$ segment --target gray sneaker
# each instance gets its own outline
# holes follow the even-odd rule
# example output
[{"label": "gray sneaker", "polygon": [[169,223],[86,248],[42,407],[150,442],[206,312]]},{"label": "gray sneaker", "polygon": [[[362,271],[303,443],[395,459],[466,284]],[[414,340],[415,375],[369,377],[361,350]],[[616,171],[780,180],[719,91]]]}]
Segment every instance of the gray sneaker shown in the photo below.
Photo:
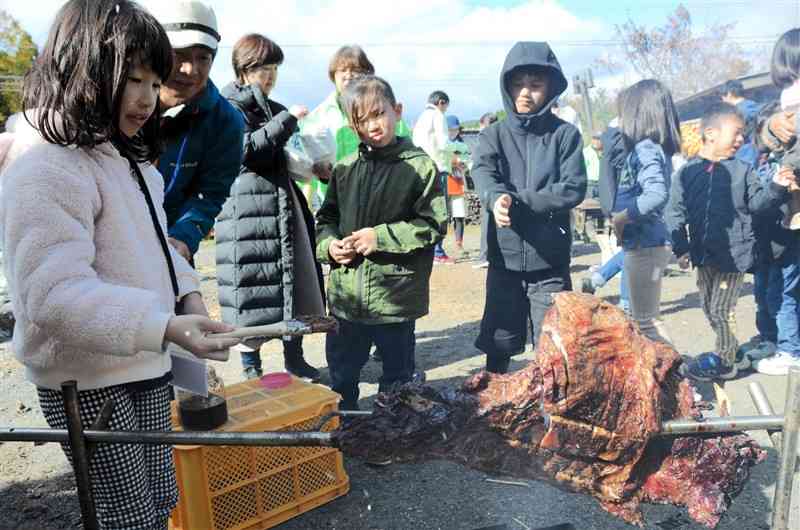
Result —
[{"label": "gray sneaker", "polygon": [[770,341],[762,341],[753,348],[744,351],[744,355],[752,361],[755,361],[773,356],[777,352],[777,348],[776,344]]}]

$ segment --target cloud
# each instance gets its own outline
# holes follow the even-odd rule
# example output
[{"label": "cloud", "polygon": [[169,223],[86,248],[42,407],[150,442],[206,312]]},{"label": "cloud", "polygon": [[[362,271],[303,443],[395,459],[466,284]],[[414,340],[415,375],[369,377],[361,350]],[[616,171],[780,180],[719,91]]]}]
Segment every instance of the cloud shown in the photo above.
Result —
[{"label": "cloud", "polygon": [[[264,33],[282,46],[285,56],[274,98],[286,104],[301,103],[313,107],[333,89],[326,75],[329,58],[341,44],[359,43],[365,48],[379,75],[387,78],[405,105],[408,121],[413,122],[431,91],[441,88],[451,95],[451,111],[464,119],[474,118],[486,111],[501,108],[497,77],[505,55],[516,40],[582,41],[606,37],[608,29],[601,21],[579,17],[554,0],[532,0],[525,2],[488,2],[481,6],[467,0],[409,0],[402,2],[391,0],[309,0],[265,3],[261,0],[218,0],[209,2],[214,6],[223,40],[211,75],[216,84],[223,85],[234,78],[229,56],[237,38],[249,32]],[[39,0],[35,2],[15,2],[9,9],[39,44],[43,43],[53,15],[63,2],[56,0]],[[587,46],[553,45],[565,71],[574,70],[589,61],[592,54]],[[146,0],[145,7],[160,0]]]},{"label": "cloud", "polygon": [[[626,7],[605,1],[573,10],[567,7],[579,4],[562,0],[501,0],[478,2],[471,0],[306,0],[287,1],[239,0],[211,0],[218,17],[222,42],[211,77],[220,87],[233,79],[230,56],[233,45],[240,36],[250,32],[264,33],[282,46],[285,56],[274,98],[285,104],[301,103],[313,108],[333,89],[327,75],[328,59],[340,45],[358,43],[364,47],[380,75],[390,82],[405,106],[407,119],[411,124],[423,107],[428,94],[435,89],[445,90],[451,97],[451,111],[465,121],[501,107],[498,82],[499,72],[508,49],[518,40],[549,40],[568,78],[590,66],[604,53],[613,53],[614,25],[633,15],[640,24],[659,25],[666,21],[666,9]],[[737,37],[778,33],[797,21],[796,7],[784,0],[768,10],[742,4],[726,7],[724,11],[706,8],[707,2],[689,0],[684,2],[693,14],[697,25],[738,20]],[[6,8],[32,35],[37,43],[42,44],[53,15],[63,2],[59,0],[37,0],[26,2],[13,2]],[[619,83],[636,80],[629,75],[610,75],[595,69],[597,85],[615,89]],[[145,0],[143,4],[150,5],[163,0]]]}]

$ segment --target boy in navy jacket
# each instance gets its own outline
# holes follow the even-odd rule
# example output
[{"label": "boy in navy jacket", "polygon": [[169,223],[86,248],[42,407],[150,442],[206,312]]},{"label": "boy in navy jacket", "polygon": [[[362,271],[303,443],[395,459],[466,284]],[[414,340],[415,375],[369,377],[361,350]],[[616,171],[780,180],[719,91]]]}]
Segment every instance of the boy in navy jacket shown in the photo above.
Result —
[{"label": "boy in navy jacket", "polygon": [[687,162],[673,179],[670,200],[666,215],[675,254],[682,268],[688,268],[690,261],[697,270],[697,284],[705,314],[716,336],[716,352],[699,356],[681,367],[685,375],[699,381],[736,378],[739,369],[749,368],[749,360],[745,355],[737,359],[738,342],[735,335],[735,308],[742,286],[745,272],[755,265],[752,214],[776,207],[788,198],[786,189],[791,181],[790,174],[779,172],[768,186],[763,186],[753,166],[733,157],[744,142],[745,123],[735,106],[723,102],[708,109],[701,120],[703,143],[699,156]]},{"label": "boy in navy jacket", "polygon": [[582,138],[578,129],[555,116],[550,109],[567,87],[567,81],[555,56],[548,44],[540,42],[517,42],[508,54],[501,73],[500,88],[508,118],[483,130],[474,154],[472,175],[490,218],[487,238],[489,267],[485,310],[476,347],[487,354],[487,370],[498,373],[507,372],[510,356],[523,352],[527,337],[528,326],[532,327],[533,344],[537,343],[543,318],[552,303],[552,294],[572,288],[569,274],[571,242],[570,211],[583,200],[587,183]]}]

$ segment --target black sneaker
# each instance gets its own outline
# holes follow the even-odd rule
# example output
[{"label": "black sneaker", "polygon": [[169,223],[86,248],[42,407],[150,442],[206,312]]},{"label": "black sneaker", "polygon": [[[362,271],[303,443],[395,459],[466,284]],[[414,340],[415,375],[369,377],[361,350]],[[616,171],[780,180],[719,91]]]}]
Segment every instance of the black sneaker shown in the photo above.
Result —
[{"label": "black sneaker", "polygon": [[505,357],[491,356],[487,355],[486,364],[486,371],[492,373],[500,374],[504,374],[508,372],[509,367],[510,363],[510,357]]},{"label": "black sneaker", "polygon": [[581,292],[593,295],[595,294],[596,290],[591,278],[583,278],[581,285]]},{"label": "black sneaker", "polygon": [[320,372],[315,368],[306,362],[303,357],[296,357],[298,358],[285,359],[285,367],[286,371],[299,378],[313,382],[319,381],[320,377]]},{"label": "black sneaker", "polygon": [[243,375],[246,380],[250,380],[254,379],[261,378],[263,374],[261,370],[251,366],[243,369]]}]

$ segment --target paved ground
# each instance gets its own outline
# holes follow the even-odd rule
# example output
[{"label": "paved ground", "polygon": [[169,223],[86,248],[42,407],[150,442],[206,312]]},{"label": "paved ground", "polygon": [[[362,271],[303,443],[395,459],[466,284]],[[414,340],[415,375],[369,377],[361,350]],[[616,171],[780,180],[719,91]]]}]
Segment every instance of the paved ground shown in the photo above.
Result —
[{"label": "paved ground", "polygon": [[[563,492],[541,482],[525,481],[525,487],[487,482],[488,475],[446,462],[373,468],[356,461],[345,462],[351,482],[350,494],[280,526],[288,530],[328,528],[351,529],[409,529],[413,528],[467,530],[505,524],[508,529],[525,530],[565,522],[572,522],[577,529],[621,529],[632,528],[603,512],[592,498]],[[483,310],[485,270],[475,270],[468,255],[455,266],[437,266],[432,277],[432,313],[417,324],[417,362],[433,385],[455,385],[482,367],[484,360],[472,345]],[[73,480],[58,445],[4,444],[0,446],[0,529],[43,530],[69,528],[78,517]],[[713,336],[699,307],[693,276],[676,272],[665,280],[662,308],[677,348],[684,353],[694,354],[713,349]],[[769,452],[769,461],[756,468],[753,476],[718,528],[726,530],[767,529],[776,469],[776,456],[763,432],[752,434]],[[0,352],[0,426],[44,426],[32,386],[24,381],[22,371],[4,347]],[[749,375],[726,385],[736,415],[756,414],[747,393],[747,383],[761,380],[778,412],[782,412],[785,389],[784,378]],[[645,511],[650,529],[696,529],[683,510],[670,506],[648,506]],[[737,309],[740,339],[746,340],[754,334],[754,303],[749,280]],[[213,249],[205,247],[198,260],[198,268],[205,277],[204,294],[213,314],[216,302]],[[572,273],[576,285],[599,258],[596,246],[577,246]],[[305,342],[306,358],[326,375],[322,337],[309,337]],[[376,392],[380,366],[370,362],[364,371],[361,388],[365,406]],[[282,370],[281,348],[277,342],[264,346],[265,371]],[[229,362],[218,369],[228,383],[240,381],[239,360],[234,355]],[[477,252],[477,229],[468,226],[467,247],[473,257]],[[616,300],[619,283],[613,282],[598,294]],[[517,357],[512,367],[521,367],[532,355],[528,353]],[[702,387],[700,392],[711,398],[710,388]]]}]

